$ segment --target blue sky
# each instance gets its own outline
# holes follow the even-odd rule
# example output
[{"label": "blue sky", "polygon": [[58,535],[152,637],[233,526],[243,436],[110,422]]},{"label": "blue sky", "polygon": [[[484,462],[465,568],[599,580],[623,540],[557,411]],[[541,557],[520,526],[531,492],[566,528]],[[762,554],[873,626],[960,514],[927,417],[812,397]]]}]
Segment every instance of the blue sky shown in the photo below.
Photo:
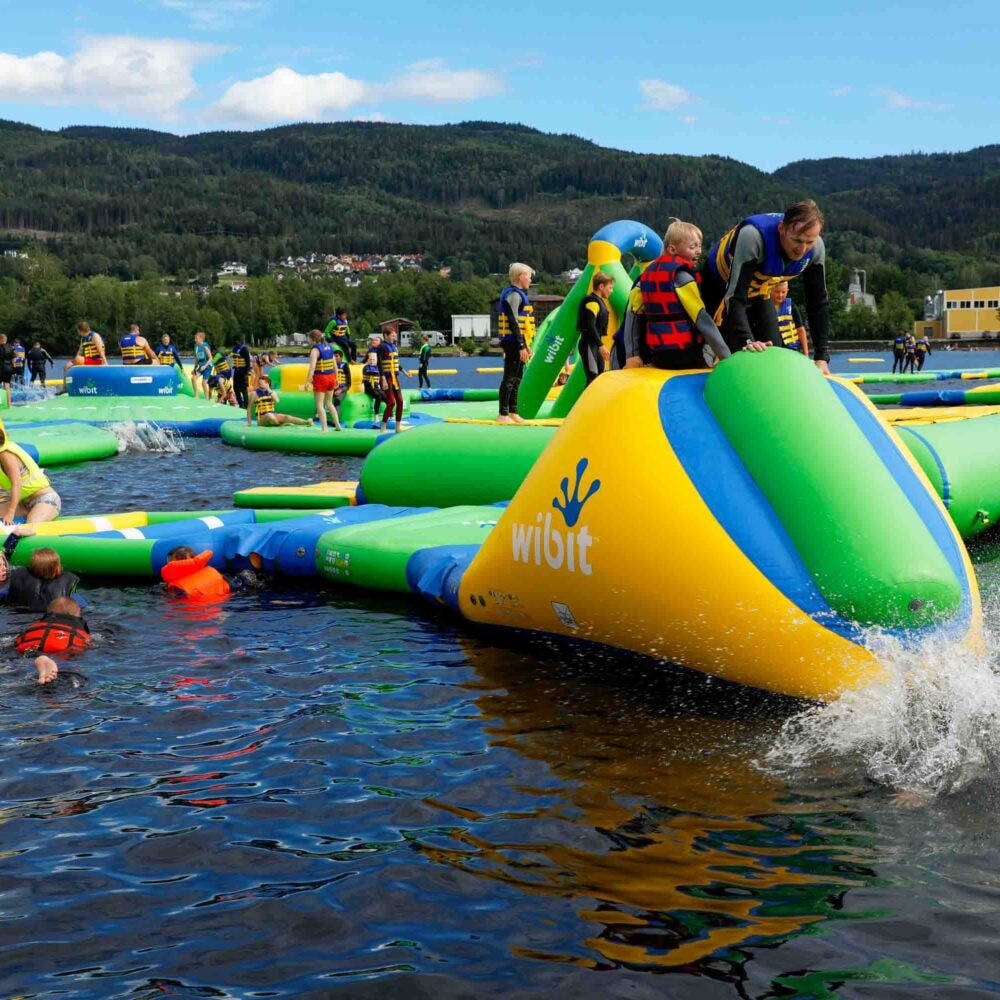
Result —
[{"label": "blue sky", "polygon": [[768,170],[800,158],[960,150],[999,141],[1000,89],[993,66],[997,45],[994,7],[985,3],[917,4],[874,10],[852,0],[833,5],[801,4],[772,12],[748,3],[636,5],[633,15],[613,3],[509,4],[406,0],[344,3],[339,0],[156,0],[69,2],[0,0],[0,116],[53,129],[72,124],[130,125],[187,133],[223,128],[258,129],[294,121],[370,119],[430,125],[473,119],[521,122],[545,131],[574,133],[607,146],[644,152],[726,155]]}]

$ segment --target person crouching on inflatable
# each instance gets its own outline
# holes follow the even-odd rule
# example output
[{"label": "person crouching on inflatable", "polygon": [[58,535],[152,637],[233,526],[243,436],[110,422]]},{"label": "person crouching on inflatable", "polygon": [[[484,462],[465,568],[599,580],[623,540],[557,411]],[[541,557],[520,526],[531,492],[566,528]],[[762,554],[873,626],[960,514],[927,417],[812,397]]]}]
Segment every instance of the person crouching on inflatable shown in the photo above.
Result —
[{"label": "person crouching on inflatable", "polygon": [[51,601],[43,617],[38,621],[30,625],[15,637],[14,644],[19,653],[26,654],[38,654],[35,660],[38,683],[43,684],[52,682],[58,674],[58,666],[52,656],[79,653],[88,648],[91,642],[89,627],[82,616],[80,604],[71,598],[63,596]]},{"label": "person crouching on inflatable", "polygon": [[5,428],[0,425],[0,522],[11,526],[17,517],[23,517],[30,523],[49,521],[57,517],[61,510],[61,499],[50,483],[43,471],[27,453],[8,438]]},{"label": "person crouching on inflatable", "polygon": [[170,589],[178,592],[191,600],[208,603],[222,600],[229,596],[231,589],[223,575],[208,564],[212,556],[211,550],[205,550],[197,554],[188,546],[178,546],[169,551],[167,557],[168,561],[161,570],[161,577]]},{"label": "person crouching on inflatable", "polygon": [[249,393],[247,409],[247,426],[252,424],[252,416],[256,416],[258,426],[277,426],[289,424],[300,425],[310,425],[311,421],[290,415],[275,412],[275,407],[279,400],[278,393],[272,389],[270,377],[265,373],[258,376],[257,384]]}]

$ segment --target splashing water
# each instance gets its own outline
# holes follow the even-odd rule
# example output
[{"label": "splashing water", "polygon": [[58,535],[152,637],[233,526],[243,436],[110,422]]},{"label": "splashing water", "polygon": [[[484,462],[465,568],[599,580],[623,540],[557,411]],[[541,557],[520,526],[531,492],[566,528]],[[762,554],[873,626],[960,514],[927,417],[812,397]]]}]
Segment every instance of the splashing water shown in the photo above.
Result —
[{"label": "splashing water", "polygon": [[169,454],[178,454],[186,450],[184,439],[171,428],[162,427],[151,421],[123,421],[110,424],[108,428],[119,440],[119,453],[128,452],[155,452]]},{"label": "splashing water", "polygon": [[[894,789],[932,797],[955,793],[984,777],[996,773],[1000,764],[1000,674],[998,670],[999,636],[987,633],[987,655],[977,655],[965,647],[935,639],[905,650],[897,640],[883,635],[872,637],[871,646],[886,668],[885,679],[846,693],[833,703],[812,706],[785,721],[777,740],[760,763],[765,769],[789,772],[829,762],[862,768],[871,780]],[[1000,600],[987,620],[1000,621]]]}]

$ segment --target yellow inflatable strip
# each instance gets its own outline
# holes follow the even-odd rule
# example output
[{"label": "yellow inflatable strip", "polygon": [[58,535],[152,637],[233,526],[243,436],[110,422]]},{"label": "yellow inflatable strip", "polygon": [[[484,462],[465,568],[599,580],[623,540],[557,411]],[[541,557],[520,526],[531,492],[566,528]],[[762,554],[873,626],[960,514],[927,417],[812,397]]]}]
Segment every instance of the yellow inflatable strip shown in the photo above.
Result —
[{"label": "yellow inflatable strip", "polygon": [[883,359],[879,358],[859,357],[850,357],[846,360],[851,363],[882,363]]},{"label": "yellow inflatable strip", "polygon": [[282,486],[256,487],[240,490],[239,493],[243,495],[271,495],[278,493],[292,495],[314,495],[318,494],[350,498],[353,503],[358,484],[358,481],[327,481],[303,486]]},{"label": "yellow inflatable strip", "polygon": [[502,367],[476,367],[475,372],[481,374],[500,374],[504,371]]},{"label": "yellow inflatable strip", "polygon": [[[428,368],[428,375],[440,375],[438,376],[454,375],[458,375],[458,369],[440,369]],[[417,375],[417,370],[407,370],[406,374],[412,377]]]},{"label": "yellow inflatable strip", "polygon": [[148,523],[147,512],[124,512],[101,516],[71,517],[35,524],[36,536],[51,537],[69,534],[82,534],[136,527],[145,527]]},{"label": "yellow inflatable strip", "polygon": [[1000,413],[1000,406],[974,406],[967,405],[954,407],[906,408],[878,411],[880,416],[891,425],[901,424],[914,425],[953,421],[993,415]]},{"label": "yellow inflatable strip", "polygon": [[454,417],[450,418],[444,418],[444,422],[451,423],[493,425],[516,427],[521,426],[552,426],[557,427],[562,425],[563,421],[561,418],[551,418],[527,420],[521,424],[514,423],[510,424],[501,424],[496,420],[492,420],[473,418],[461,418]]},{"label": "yellow inflatable strip", "polygon": [[986,379],[989,375],[985,372],[966,372],[961,374],[960,379],[965,380]]}]

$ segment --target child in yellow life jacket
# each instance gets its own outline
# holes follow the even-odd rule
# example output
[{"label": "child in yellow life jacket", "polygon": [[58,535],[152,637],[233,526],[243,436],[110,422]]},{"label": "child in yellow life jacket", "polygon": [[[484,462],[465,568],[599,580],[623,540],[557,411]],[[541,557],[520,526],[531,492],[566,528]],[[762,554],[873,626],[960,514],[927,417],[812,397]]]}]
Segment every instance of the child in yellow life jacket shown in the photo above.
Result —
[{"label": "child in yellow life jacket", "polygon": [[178,546],[171,550],[167,557],[168,561],[161,571],[161,577],[168,587],[181,593],[191,600],[209,603],[223,600],[231,593],[230,585],[219,571],[208,565],[212,555],[209,549],[195,555],[194,550],[187,546]]},{"label": "child in yellow life jacket", "polygon": [[67,596],[61,596],[51,601],[43,617],[38,621],[30,625],[15,637],[14,644],[18,652],[25,654],[37,653],[35,661],[38,683],[43,684],[52,682],[58,674],[58,666],[52,656],[73,654],[83,651],[89,647],[91,640],[88,626],[81,613],[82,609],[78,602]]}]

